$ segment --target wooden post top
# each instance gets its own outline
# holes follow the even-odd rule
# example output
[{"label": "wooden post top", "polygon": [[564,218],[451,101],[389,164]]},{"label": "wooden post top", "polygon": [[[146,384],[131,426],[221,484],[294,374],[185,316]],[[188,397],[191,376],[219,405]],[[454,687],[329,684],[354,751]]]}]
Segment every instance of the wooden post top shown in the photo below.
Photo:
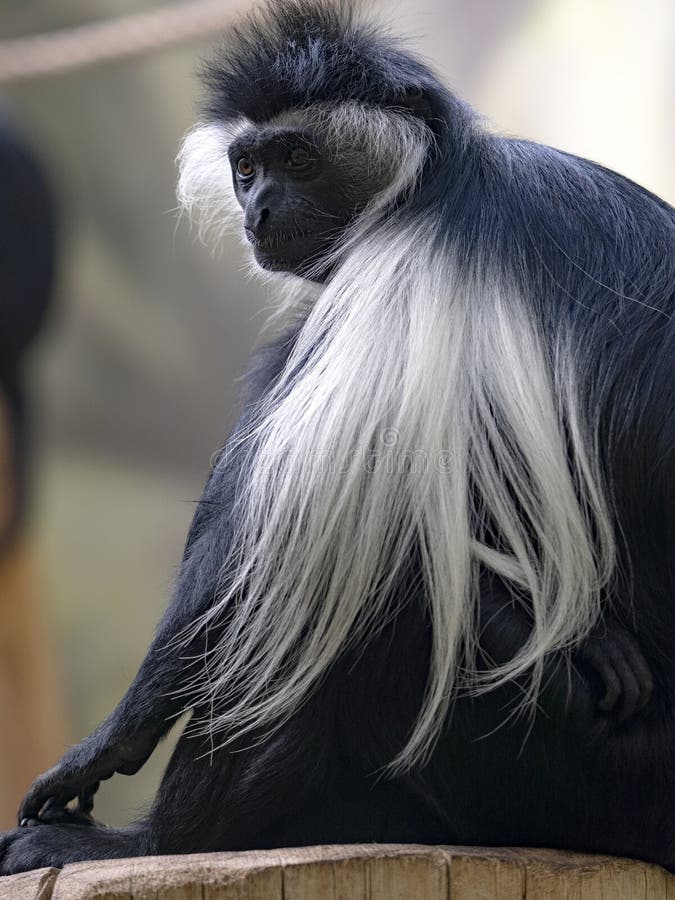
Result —
[{"label": "wooden post top", "polygon": [[0,900],[175,900],[675,900],[675,876],[656,866],[637,861],[540,849],[440,847],[370,844],[142,858],[85,862],[0,879]]}]

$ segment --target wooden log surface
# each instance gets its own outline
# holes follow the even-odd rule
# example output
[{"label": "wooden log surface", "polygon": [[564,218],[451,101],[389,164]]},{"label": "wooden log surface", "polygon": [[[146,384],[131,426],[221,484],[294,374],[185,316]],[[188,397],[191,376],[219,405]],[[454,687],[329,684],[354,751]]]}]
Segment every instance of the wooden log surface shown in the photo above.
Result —
[{"label": "wooden log surface", "polygon": [[0,879],[0,900],[220,900],[675,900],[675,877],[656,866],[630,860],[544,850],[501,848],[431,847],[415,845],[383,845],[371,844],[231,853],[219,853],[87,862]]}]

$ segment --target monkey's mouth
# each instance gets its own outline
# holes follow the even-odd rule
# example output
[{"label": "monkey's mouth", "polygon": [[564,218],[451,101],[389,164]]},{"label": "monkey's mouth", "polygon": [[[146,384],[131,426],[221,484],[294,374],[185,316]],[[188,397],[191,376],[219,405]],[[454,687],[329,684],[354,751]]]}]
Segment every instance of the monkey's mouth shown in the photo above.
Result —
[{"label": "monkey's mouth", "polygon": [[309,229],[299,229],[288,232],[284,231],[272,232],[268,234],[258,235],[250,229],[244,228],[247,239],[255,250],[263,252],[275,251],[282,248],[286,248],[301,242],[305,242],[307,238],[311,233]]}]

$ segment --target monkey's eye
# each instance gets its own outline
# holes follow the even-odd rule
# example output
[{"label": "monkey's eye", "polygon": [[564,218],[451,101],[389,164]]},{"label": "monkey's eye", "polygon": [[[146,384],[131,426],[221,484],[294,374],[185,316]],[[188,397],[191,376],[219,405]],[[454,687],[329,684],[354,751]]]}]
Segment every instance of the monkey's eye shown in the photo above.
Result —
[{"label": "monkey's eye", "polygon": [[305,147],[297,146],[292,149],[288,157],[290,165],[296,168],[302,168],[308,166],[311,160],[311,157],[309,152]]},{"label": "monkey's eye", "polygon": [[249,158],[245,157],[241,157],[236,164],[236,169],[239,176],[244,179],[251,178],[255,172],[255,166]]}]

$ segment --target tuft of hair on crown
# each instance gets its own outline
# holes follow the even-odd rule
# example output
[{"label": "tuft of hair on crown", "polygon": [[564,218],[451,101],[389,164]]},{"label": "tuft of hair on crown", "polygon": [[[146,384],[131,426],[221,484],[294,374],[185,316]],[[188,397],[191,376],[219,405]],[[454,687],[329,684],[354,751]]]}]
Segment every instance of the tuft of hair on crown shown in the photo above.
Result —
[{"label": "tuft of hair on crown", "polygon": [[[190,726],[227,744],[246,734],[274,729],[300,707],[341,653],[367,643],[409,601],[406,579],[412,554],[420,561],[419,585],[431,625],[432,643],[428,684],[416,722],[389,771],[399,771],[427,761],[457,692],[489,690],[528,674],[522,708],[534,709],[547,654],[572,648],[598,620],[601,594],[614,569],[614,541],[595,444],[588,434],[572,353],[551,354],[531,300],[503,259],[495,259],[493,238],[485,224],[469,242],[461,219],[447,225],[462,191],[485,190],[470,161],[502,152],[498,139],[480,131],[471,115],[418,60],[370,22],[361,26],[352,4],[293,0],[269,5],[232,32],[207,68],[207,120],[188,137],[182,151],[179,196],[188,209],[200,209],[207,227],[218,232],[227,214],[225,148],[237,128],[286,116],[316,116],[335,133],[336,146],[356,123],[405,161],[393,167],[389,191],[357,223],[340,248],[339,263],[308,306],[288,363],[234,442],[247,458],[233,517],[235,532],[216,601],[180,638],[186,644],[219,623],[217,640],[206,651],[210,679],[188,678],[182,689],[186,704],[212,710]],[[486,671],[476,669],[480,570],[495,572],[532,619],[531,636],[513,658]],[[395,105],[395,97],[418,90],[430,101],[436,128]],[[481,218],[494,213],[486,193]]]}]

